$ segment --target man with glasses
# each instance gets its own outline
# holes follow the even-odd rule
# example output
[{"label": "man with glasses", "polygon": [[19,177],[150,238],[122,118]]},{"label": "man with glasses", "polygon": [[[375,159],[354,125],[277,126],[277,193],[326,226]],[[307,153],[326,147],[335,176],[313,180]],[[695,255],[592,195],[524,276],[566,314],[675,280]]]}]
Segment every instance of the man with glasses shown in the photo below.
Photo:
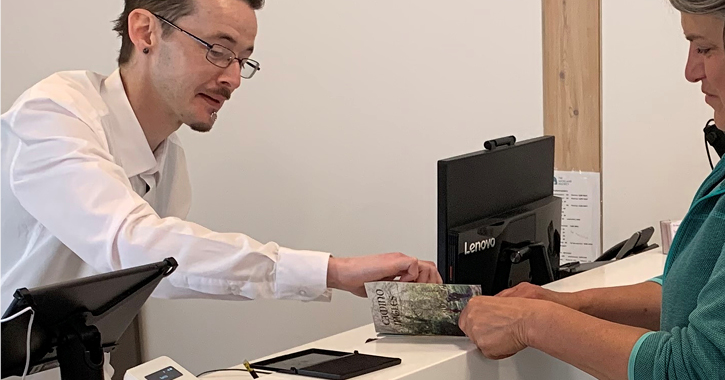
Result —
[{"label": "man with glasses", "polygon": [[179,298],[253,299],[266,298],[307,300],[328,299],[332,287],[364,296],[364,282],[400,277],[400,281],[442,282],[434,264],[398,253],[339,259],[323,252],[294,250],[271,243],[263,244],[241,233],[218,233],[184,220],[190,208],[190,187],[183,150],[175,133],[184,123],[197,131],[210,131],[222,107],[243,79],[251,79],[260,69],[260,64],[251,58],[257,29],[255,10],[261,8],[263,0],[126,0],[124,10],[114,27],[123,40],[118,59],[119,69],[107,77],[87,71],[62,72],[52,75],[25,92],[2,118],[2,310],[7,307],[16,288],[37,286],[176,257],[180,268],[159,286],[156,296]]}]

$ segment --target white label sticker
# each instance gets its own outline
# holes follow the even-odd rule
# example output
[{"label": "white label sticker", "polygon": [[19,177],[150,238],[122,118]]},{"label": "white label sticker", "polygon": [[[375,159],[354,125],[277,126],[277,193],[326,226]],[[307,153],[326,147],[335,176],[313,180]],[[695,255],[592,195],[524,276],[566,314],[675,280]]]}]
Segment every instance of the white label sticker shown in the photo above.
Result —
[{"label": "white label sticker", "polygon": [[586,172],[555,171],[554,194],[562,199],[561,263],[562,264],[576,261],[583,262],[593,262],[601,253],[601,208],[600,173]]}]

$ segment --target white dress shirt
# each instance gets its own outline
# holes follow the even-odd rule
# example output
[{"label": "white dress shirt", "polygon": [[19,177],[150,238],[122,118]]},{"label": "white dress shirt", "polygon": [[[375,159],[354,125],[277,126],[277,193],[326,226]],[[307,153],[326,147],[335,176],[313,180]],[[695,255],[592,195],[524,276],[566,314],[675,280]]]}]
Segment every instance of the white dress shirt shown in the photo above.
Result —
[{"label": "white dress shirt", "polygon": [[184,154],[179,139],[174,133],[152,152],[125,93],[120,74],[117,70],[108,77],[86,71],[56,73],[27,90],[1,118],[2,168],[1,298],[2,312],[8,307],[17,288],[29,288],[159,261],[171,256],[179,262],[179,268],[159,285],[153,296],[168,298],[180,298],[329,300],[330,292],[326,285],[328,253],[287,249],[272,243],[263,244],[241,233],[218,233],[184,220],[190,208],[191,191]]}]

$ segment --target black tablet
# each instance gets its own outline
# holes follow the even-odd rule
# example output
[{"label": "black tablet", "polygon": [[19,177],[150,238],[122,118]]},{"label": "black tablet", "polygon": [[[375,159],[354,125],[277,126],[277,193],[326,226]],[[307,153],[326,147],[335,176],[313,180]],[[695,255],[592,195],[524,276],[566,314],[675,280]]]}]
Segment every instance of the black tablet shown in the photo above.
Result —
[{"label": "black tablet", "polygon": [[389,367],[400,364],[402,359],[387,357],[361,354],[356,351],[352,353],[319,349],[309,349],[250,364],[254,369],[258,369],[325,379],[348,379]]}]

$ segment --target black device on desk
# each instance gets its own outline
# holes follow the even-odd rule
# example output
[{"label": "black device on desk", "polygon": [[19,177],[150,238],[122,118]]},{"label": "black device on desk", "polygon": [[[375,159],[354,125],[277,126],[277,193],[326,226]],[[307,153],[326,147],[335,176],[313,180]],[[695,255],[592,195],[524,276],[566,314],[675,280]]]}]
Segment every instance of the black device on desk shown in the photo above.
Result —
[{"label": "black device on desk", "polygon": [[318,378],[342,380],[351,378],[400,364],[402,359],[372,355],[360,354],[357,350],[352,353],[319,349],[309,349],[265,360],[251,364],[251,368]]},{"label": "black device on desk", "polygon": [[484,295],[491,295],[524,281],[541,285],[556,280],[559,266],[561,219],[561,199],[553,195],[554,171],[554,136],[547,136],[518,142],[511,136],[507,138],[492,140],[485,145],[491,149],[438,161],[438,268],[445,283],[480,284]]},{"label": "black device on desk", "polygon": [[61,378],[65,380],[75,379],[94,380],[103,380],[104,352],[110,352],[115,348],[119,339],[138,313],[145,302],[162,279],[172,273],[178,265],[175,259],[167,258],[161,262],[92,276],[32,289],[18,289],[11,304],[3,316],[3,320],[30,308],[34,314],[33,324],[30,328],[30,347],[25,346],[31,314],[24,313],[2,324],[2,378],[23,375],[28,353],[30,358],[28,374],[33,374],[60,366]]},{"label": "black device on desk", "polygon": [[649,240],[652,236],[655,228],[651,226],[642,230],[636,232],[629,238],[624,240],[610,248],[597,258],[594,262],[586,263],[574,262],[561,265],[559,274],[560,278],[564,278],[576,274],[602,266],[612,262],[618,260],[640,253],[659,247],[657,244],[649,244]]}]

